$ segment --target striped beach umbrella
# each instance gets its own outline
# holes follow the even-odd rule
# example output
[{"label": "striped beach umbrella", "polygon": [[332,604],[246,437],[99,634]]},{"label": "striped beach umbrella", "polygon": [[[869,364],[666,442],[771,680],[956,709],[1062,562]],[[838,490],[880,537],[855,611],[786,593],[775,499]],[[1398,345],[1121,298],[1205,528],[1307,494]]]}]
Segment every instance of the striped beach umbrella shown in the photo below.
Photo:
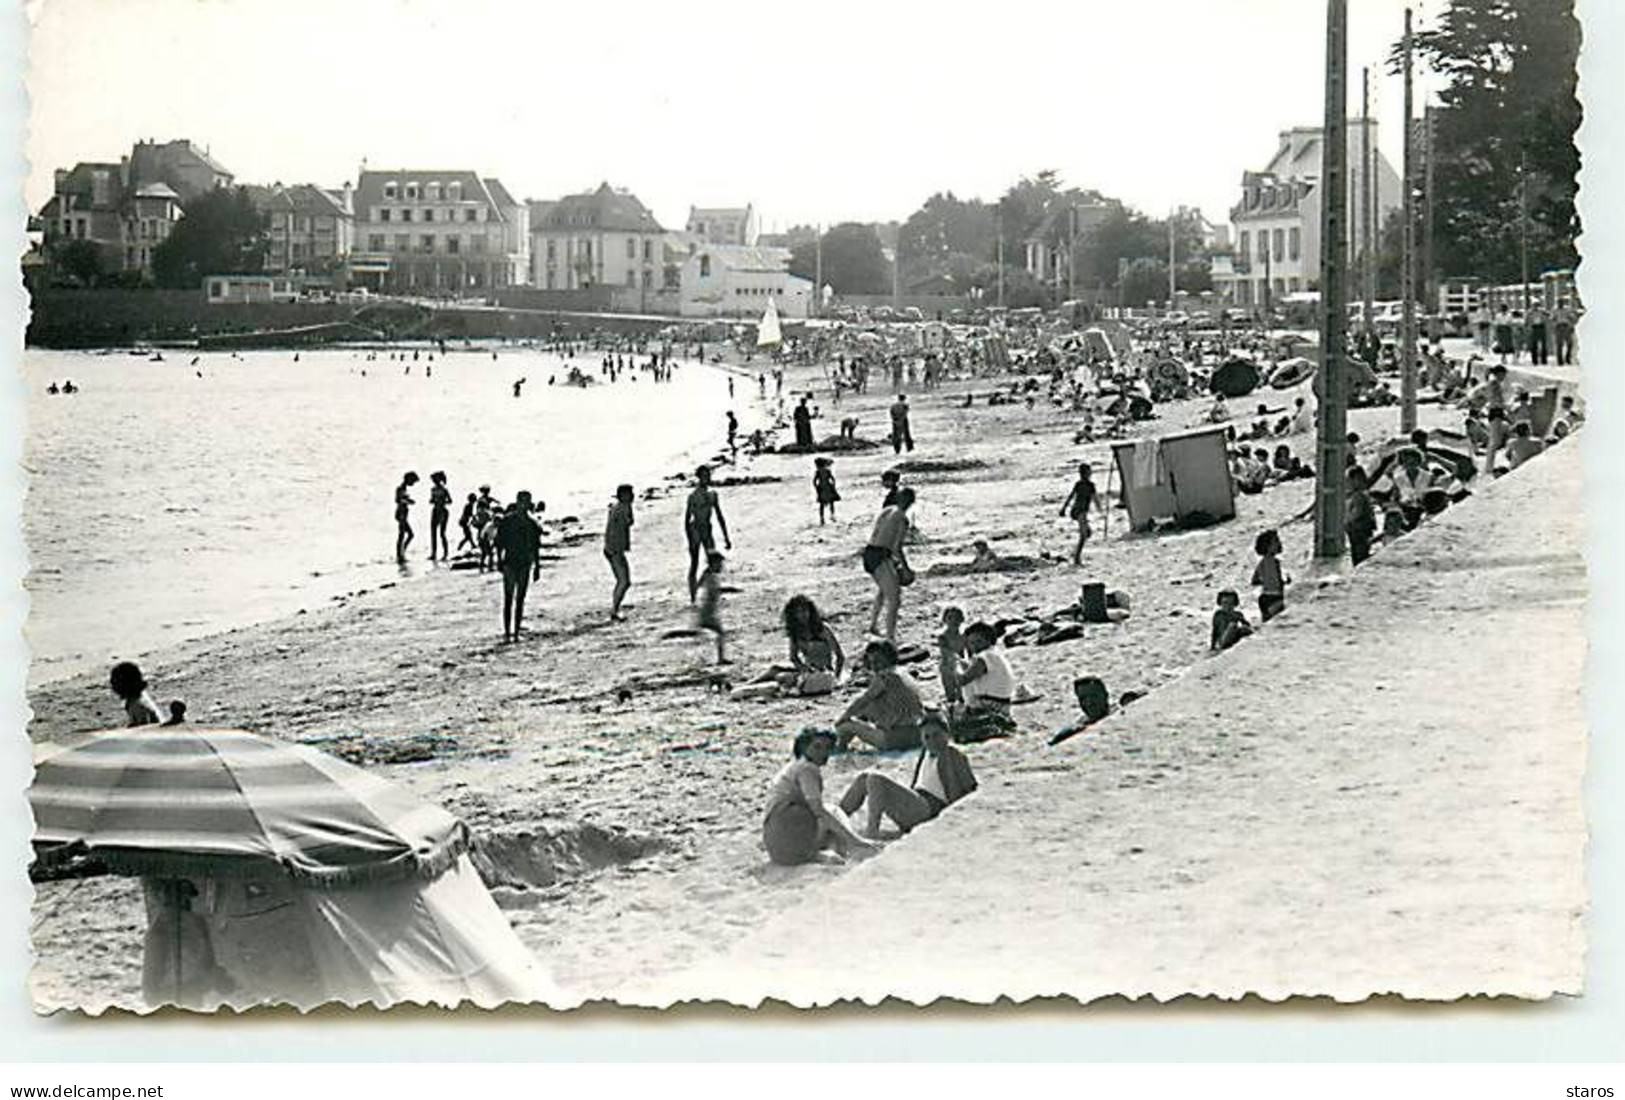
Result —
[{"label": "striped beach umbrella", "polygon": [[339,887],[407,878],[434,879],[454,864],[469,846],[467,827],[446,811],[417,799],[395,784],[312,748],[238,730],[146,727],[106,733],[39,763],[29,793],[36,824],[34,842],[44,864],[67,855],[90,854],[118,874],[256,876],[275,866],[299,883],[319,887]]}]

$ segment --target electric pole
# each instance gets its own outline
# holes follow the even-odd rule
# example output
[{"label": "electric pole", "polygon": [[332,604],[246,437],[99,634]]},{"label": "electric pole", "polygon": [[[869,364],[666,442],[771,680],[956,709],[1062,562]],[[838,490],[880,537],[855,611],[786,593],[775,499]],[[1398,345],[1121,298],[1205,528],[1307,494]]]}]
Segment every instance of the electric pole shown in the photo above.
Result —
[{"label": "electric pole", "polygon": [[1376,260],[1375,249],[1376,234],[1373,219],[1378,206],[1373,195],[1374,162],[1370,108],[1370,73],[1368,65],[1362,69],[1362,118],[1360,154],[1361,160],[1360,214],[1359,218],[1361,243],[1362,328],[1369,331],[1372,321]]},{"label": "electric pole", "polygon": [[1527,151],[1523,150],[1520,157],[1519,194],[1520,229],[1520,257],[1522,290],[1521,294],[1524,317],[1526,324],[1531,304],[1530,297],[1529,259]]},{"label": "electric pole", "polygon": [[1176,253],[1175,222],[1178,211],[1170,214],[1168,226],[1168,298],[1170,311],[1174,309],[1176,298]]},{"label": "electric pole", "polygon": [[1318,418],[1315,515],[1315,557],[1324,560],[1341,560],[1345,537],[1345,489],[1347,354],[1346,280],[1347,276],[1347,110],[1346,99],[1347,0],[1327,0],[1325,104],[1324,108],[1325,190],[1321,213],[1321,360],[1319,373],[1320,407]]},{"label": "electric pole", "polygon": [[814,289],[815,307],[815,316],[821,316],[823,301],[822,259],[822,230],[820,225],[815,226],[815,285]]},{"label": "electric pole", "polygon": [[1438,313],[1440,309],[1437,293],[1437,280],[1434,268],[1434,201],[1435,119],[1434,108],[1430,105],[1424,105],[1424,142],[1423,165],[1424,169],[1422,238],[1422,274],[1425,307],[1429,313]]},{"label": "electric pole", "polygon": [[1075,269],[1077,256],[1076,245],[1077,221],[1077,207],[1074,202],[1069,208],[1068,249],[1068,301],[1076,301],[1076,290]]},{"label": "electric pole", "polygon": [[1401,432],[1408,434],[1417,427],[1416,325],[1415,304],[1415,150],[1413,118],[1413,70],[1412,9],[1406,8],[1403,43],[1403,182],[1402,213],[1403,223],[1401,278],[1402,313],[1401,364]]},{"label": "electric pole", "polygon": [[1002,310],[1005,304],[1004,251],[1002,212],[996,219],[997,242],[996,249],[997,285],[997,305]]}]

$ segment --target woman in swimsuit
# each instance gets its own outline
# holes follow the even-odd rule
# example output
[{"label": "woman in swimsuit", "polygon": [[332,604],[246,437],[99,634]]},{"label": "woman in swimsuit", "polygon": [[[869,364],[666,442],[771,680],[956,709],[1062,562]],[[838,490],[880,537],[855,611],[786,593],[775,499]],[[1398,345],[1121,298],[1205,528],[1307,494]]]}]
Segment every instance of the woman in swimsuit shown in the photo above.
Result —
[{"label": "woman in swimsuit", "polygon": [[452,498],[446,486],[446,474],[442,471],[437,471],[431,474],[432,487],[430,492],[431,514],[431,548],[430,561],[436,560],[438,551],[441,558],[449,561],[450,555],[446,532],[449,520],[449,508]]},{"label": "woman in swimsuit", "polygon": [[395,494],[395,518],[397,525],[397,561],[401,564],[405,563],[406,550],[415,536],[409,522],[409,510],[413,503],[410,493],[410,488],[418,482],[418,475],[412,470],[404,475],[402,483],[397,487]]},{"label": "woman in swimsuit", "polygon": [[844,653],[834,633],[825,621],[816,605],[807,596],[798,594],[788,600],[783,610],[783,620],[789,647],[790,669],[776,676],[782,688],[804,695],[826,694],[833,690],[845,664]]},{"label": "woman in swimsuit", "polygon": [[[893,640],[900,608],[902,584],[902,571],[908,566],[902,548],[908,525],[907,512],[916,498],[912,488],[904,487],[898,490],[895,503],[883,510],[876,522],[868,544],[862,551],[863,567],[876,582],[877,592],[872,609],[869,633]],[[886,616],[884,632],[879,627],[883,610]]]}]

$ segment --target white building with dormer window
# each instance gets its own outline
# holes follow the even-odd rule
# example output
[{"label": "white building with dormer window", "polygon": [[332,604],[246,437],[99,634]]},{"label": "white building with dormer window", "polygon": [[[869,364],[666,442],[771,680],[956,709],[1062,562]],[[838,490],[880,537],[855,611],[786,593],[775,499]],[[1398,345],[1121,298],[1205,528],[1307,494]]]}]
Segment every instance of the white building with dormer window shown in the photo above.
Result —
[{"label": "white building with dormer window", "polygon": [[[1298,127],[1280,133],[1278,149],[1262,170],[1243,172],[1241,200],[1230,210],[1230,248],[1215,250],[1211,272],[1217,297],[1224,305],[1251,309],[1282,300],[1286,295],[1318,288],[1320,261],[1321,183],[1325,145],[1320,127]],[[1362,188],[1361,159],[1369,141],[1376,153],[1373,191],[1377,208],[1374,237],[1380,237],[1381,226],[1401,204],[1401,179],[1377,146],[1377,123],[1349,120],[1347,160],[1351,258],[1358,256],[1369,206]]]}]

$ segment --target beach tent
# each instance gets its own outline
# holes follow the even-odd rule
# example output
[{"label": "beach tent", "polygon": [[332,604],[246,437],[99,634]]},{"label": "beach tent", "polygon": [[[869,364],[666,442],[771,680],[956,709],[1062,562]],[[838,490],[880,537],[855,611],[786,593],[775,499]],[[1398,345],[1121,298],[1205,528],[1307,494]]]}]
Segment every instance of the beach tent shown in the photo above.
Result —
[{"label": "beach tent", "polygon": [[1209,524],[1235,517],[1235,496],[1229,467],[1225,428],[1213,425],[1156,438],[1143,438],[1113,444],[1113,455],[1132,530],[1147,531],[1157,519],[1171,519],[1180,523],[1205,519]]},{"label": "beach tent", "polygon": [[460,820],[382,778],[311,748],[236,730],[145,727],[103,734],[39,763],[29,793],[36,824],[34,842],[42,867],[75,856],[96,860],[110,872],[142,876],[148,913],[142,990],[149,1003],[205,1008],[282,1002],[308,1008],[328,1001],[385,1006],[407,1001],[453,1006],[465,1000],[484,1006],[548,998],[552,988],[485,889],[468,857],[469,833]]},{"label": "beach tent", "polygon": [[1111,364],[1116,364],[1118,360],[1117,351],[1104,330],[1098,327],[1091,327],[1082,333],[1085,350],[1092,356],[1098,357]]},{"label": "beach tent", "polygon": [[1530,403],[1531,409],[1531,432],[1534,439],[1545,439],[1549,433],[1559,405],[1558,386],[1546,386],[1540,393],[1534,395]]}]

